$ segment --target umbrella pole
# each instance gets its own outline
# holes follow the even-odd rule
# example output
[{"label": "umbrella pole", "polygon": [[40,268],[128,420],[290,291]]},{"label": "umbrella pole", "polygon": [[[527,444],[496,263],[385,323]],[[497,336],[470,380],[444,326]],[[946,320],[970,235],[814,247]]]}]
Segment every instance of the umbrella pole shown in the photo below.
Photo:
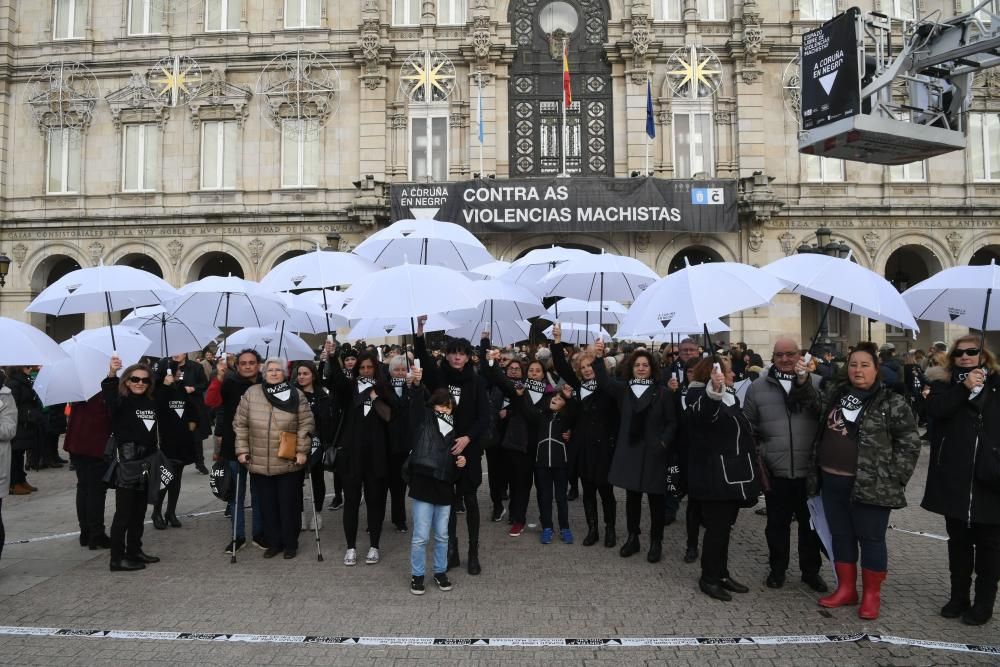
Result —
[{"label": "umbrella pole", "polygon": [[283,337],[285,326],[285,321],[282,319],[279,337],[279,344],[277,348],[277,355],[281,357],[281,352],[283,341]]},{"label": "umbrella pole", "polygon": [[105,292],[106,307],[109,325],[109,329],[111,334],[112,344],[112,350],[114,354],[117,350],[113,326],[110,295],[108,292]]},{"label": "umbrella pole", "polygon": [[163,342],[162,349],[163,347],[163,355],[164,357],[168,356],[169,348],[167,334],[166,319],[165,314],[161,314],[161,326],[162,328],[161,335]]},{"label": "umbrella pole", "polygon": [[707,324],[706,322],[703,326],[703,333],[705,342],[705,346],[706,356],[714,355],[714,351],[712,348],[709,330],[708,331]]},{"label": "umbrella pole", "polygon": [[872,320],[871,318],[867,318],[867,340],[870,342],[872,338]]},{"label": "umbrella pole", "polygon": [[226,296],[226,305],[224,319],[223,331],[224,335],[223,344],[223,350],[226,351],[226,346],[228,335],[228,324],[229,308],[230,304],[231,294],[227,292],[225,296]]},{"label": "umbrella pole", "polygon": [[600,293],[599,300],[600,298],[599,311],[599,329],[597,335],[601,335],[601,331],[603,328],[603,308],[604,286],[604,274],[602,271],[600,274]]},{"label": "umbrella pole", "polygon": [[328,311],[328,306],[327,299],[326,290],[324,287],[321,291],[323,297],[323,301],[324,311],[326,323],[327,333],[328,337],[332,336],[330,321],[330,315]]},{"label": "umbrella pole", "polygon": [[985,347],[985,337],[990,301],[992,292],[992,288],[987,288],[986,301],[984,307],[984,312],[980,336],[980,360],[982,363],[983,355],[983,351]]},{"label": "umbrella pole", "polygon": [[831,296],[828,302],[825,304],[819,324],[815,333],[811,340],[810,345],[807,351],[808,354],[812,354],[812,350],[813,350],[819,337],[820,333],[823,329],[827,320],[829,311],[832,305],[833,297]]}]

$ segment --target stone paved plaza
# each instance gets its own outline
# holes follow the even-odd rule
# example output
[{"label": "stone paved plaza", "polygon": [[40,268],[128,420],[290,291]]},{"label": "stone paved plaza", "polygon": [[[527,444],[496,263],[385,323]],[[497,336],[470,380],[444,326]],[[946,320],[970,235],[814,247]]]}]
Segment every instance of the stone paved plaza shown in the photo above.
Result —
[{"label": "stone paved plaza", "polygon": [[[866,633],[967,644],[1000,644],[999,621],[974,629],[936,614],[947,595],[946,544],[932,537],[889,531],[890,573],[883,591],[882,615],[877,622],[860,622],[855,609],[821,610],[794,570],[782,591],[765,588],[766,558],[763,517],[742,510],[733,537],[731,571],[752,588],[729,604],[713,601],[697,591],[698,564],[683,564],[684,519],[667,528],[664,561],[652,566],[641,555],[625,560],[599,544],[588,549],[579,544],[584,528],[580,500],[569,503],[577,544],[539,545],[537,527],[514,539],[506,536],[507,524],[483,523],[482,575],[473,579],[462,569],[453,574],[454,590],[444,594],[431,585],[422,598],[409,594],[409,535],[396,534],[389,523],[382,539],[382,563],[344,568],[341,513],[325,511],[322,538],[325,562],[317,562],[311,536],[303,533],[298,559],[265,561],[257,548],[244,548],[234,566],[223,552],[228,524],[204,477],[187,468],[178,514],[211,513],[183,519],[184,528],[155,531],[148,523],[143,547],[164,560],[141,573],[109,573],[107,552],[81,549],[75,535],[17,544],[24,540],[76,531],[73,473],[65,469],[28,475],[40,492],[3,501],[8,544],[0,561],[0,626],[177,632],[370,637],[523,638],[729,637]],[[548,664],[885,665],[998,664],[997,656],[861,641],[832,644],[642,647],[445,647],[291,644],[0,635],[0,663],[21,665],[94,664],[519,664],[544,662]],[[910,509],[893,513],[892,524],[908,530],[943,534],[943,520],[918,508],[926,467],[923,460],[909,486]],[[620,499],[619,532],[624,532],[624,501]],[[485,483],[479,495],[484,508],[487,500]]]}]

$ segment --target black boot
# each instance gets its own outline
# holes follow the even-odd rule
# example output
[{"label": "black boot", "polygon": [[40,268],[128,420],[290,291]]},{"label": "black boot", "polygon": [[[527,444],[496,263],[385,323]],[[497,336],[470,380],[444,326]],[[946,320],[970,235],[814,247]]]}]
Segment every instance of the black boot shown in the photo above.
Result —
[{"label": "black boot", "polygon": [[95,535],[90,535],[88,541],[88,546],[89,550],[109,549],[111,546],[111,541],[109,536],[102,532],[102,533]]},{"label": "black boot", "polygon": [[970,592],[971,582],[971,578],[953,575],[951,577],[951,593],[949,601],[944,605],[940,611],[940,615],[945,618],[952,619],[959,617],[971,607]]},{"label": "black boot", "polygon": [[145,564],[141,562],[132,560],[127,558],[122,560],[110,560],[110,571],[114,572],[117,571],[133,571],[145,569]]},{"label": "black boot", "polygon": [[582,543],[585,546],[591,546],[597,543],[600,538],[598,529],[596,519],[587,519],[588,527],[588,531]]},{"label": "black boot", "polygon": [[976,626],[985,624],[991,619],[997,594],[998,580],[996,576],[985,575],[981,572],[977,572],[975,587],[975,599],[971,607],[962,614],[961,619],[964,624]]},{"label": "black boot", "polygon": [[79,537],[79,543],[81,547],[86,547],[89,543],[89,535],[87,529],[81,529]]},{"label": "black boot", "polygon": [[169,512],[164,518],[171,527],[178,528],[182,527],[182,524],[179,520],[174,512]]},{"label": "black boot", "polygon": [[649,550],[647,556],[647,561],[650,563],[656,563],[660,561],[662,554],[662,543],[659,541],[651,541]]},{"label": "black boot", "polygon": [[640,549],[638,533],[633,533],[629,532],[626,541],[621,548],[619,553],[621,557],[629,557],[637,553]]},{"label": "black boot", "polygon": [[459,554],[457,540],[453,539],[449,539],[448,548],[448,564],[447,569],[450,570],[461,566]]},{"label": "black boot", "polygon": [[613,548],[616,544],[617,538],[615,524],[613,523],[606,523],[605,528],[605,533],[604,546],[607,548]]},{"label": "black boot", "polygon": [[151,517],[154,528],[158,530],[165,530],[167,527],[167,523],[161,513],[160,509],[158,507],[154,509]]},{"label": "black boot", "polygon": [[468,574],[475,576],[481,574],[481,568],[478,556],[478,543],[469,543],[467,566]]}]

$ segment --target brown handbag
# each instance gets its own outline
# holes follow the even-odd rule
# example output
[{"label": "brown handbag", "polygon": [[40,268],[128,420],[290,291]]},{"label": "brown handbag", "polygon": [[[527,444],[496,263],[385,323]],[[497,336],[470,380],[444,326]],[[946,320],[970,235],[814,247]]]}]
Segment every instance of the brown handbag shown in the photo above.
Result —
[{"label": "brown handbag", "polygon": [[278,458],[289,460],[295,460],[297,452],[298,434],[293,432],[283,431],[280,434],[280,438],[278,452]]}]

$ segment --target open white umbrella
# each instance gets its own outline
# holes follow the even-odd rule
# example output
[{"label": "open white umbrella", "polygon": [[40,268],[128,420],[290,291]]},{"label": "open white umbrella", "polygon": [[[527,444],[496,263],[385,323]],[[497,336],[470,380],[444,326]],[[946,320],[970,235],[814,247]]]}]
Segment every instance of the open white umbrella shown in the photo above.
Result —
[{"label": "open white umbrella", "polygon": [[732,262],[713,262],[689,266],[656,281],[637,298],[619,327],[625,333],[646,335],[669,332],[670,324],[676,319],[685,328],[700,327],[704,330],[705,325],[721,317],[746,309],[769,304],[774,295],[783,288],[783,283],[769,274],[750,265]]},{"label": "open white umbrella", "polygon": [[604,323],[618,324],[627,312],[627,307],[615,301],[606,301],[602,303],[598,301],[586,301],[581,299],[563,298],[548,308],[546,318],[553,321],[580,323],[587,325],[603,320]]},{"label": "open white umbrella", "polygon": [[[148,272],[128,266],[112,265],[106,267],[103,263],[98,266],[79,269],[68,273],[43,290],[27,307],[25,311],[57,315],[106,312],[110,325],[112,312],[144,306],[162,304],[178,296],[178,292],[162,279]],[[115,345],[115,331],[112,327],[109,332],[113,348]]]},{"label": "open white umbrella", "polygon": [[116,331],[116,346],[112,348],[109,327],[85,331],[60,344],[68,358],[53,364],[43,366],[32,386],[44,405],[88,400],[100,391],[102,381],[107,377],[111,359],[115,353],[120,358],[124,368],[139,362],[150,345],[150,340],[138,331],[127,327],[117,326]]},{"label": "open white umbrella", "polygon": [[137,330],[150,340],[150,345],[144,353],[162,358],[185,352],[189,352],[203,349],[220,334],[220,330],[213,325],[195,322],[185,323],[175,316],[168,313],[163,306],[139,307],[122,320],[121,326]]},{"label": "open white umbrella", "polygon": [[583,250],[572,248],[565,248],[558,246],[554,246],[547,248],[540,248],[530,251],[520,258],[512,262],[508,270],[499,275],[498,278],[524,287],[541,296],[545,294],[541,284],[542,279],[551,271],[561,264],[572,259],[583,258],[594,255]]},{"label": "open white umbrella", "polygon": [[381,267],[393,267],[408,263],[443,267],[463,271],[491,262],[493,258],[479,240],[465,228],[453,223],[427,219],[414,220],[401,220],[371,235],[354,249],[355,254]]},{"label": "open white umbrella", "polygon": [[[605,329],[596,324],[586,325],[574,323],[566,323],[561,325],[562,334],[561,337],[562,342],[580,346],[589,344],[595,341],[599,337],[606,341],[612,340],[611,334]],[[553,325],[544,330],[543,335],[551,339],[554,325]]]},{"label": "open white umbrella", "polygon": [[258,283],[234,277],[210,276],[184,286],[178,299],[167,306],[169,312],[182,321],[203,322],[218,327],[257,327],[273,325],[288,318],[288,313],[280,297],[261,287]]},{"label": "open white umbrella", "polygon": [[618,338],[643,342],[668,343],[676,342],[687,336],[702,336],[706,327],[710,334],[731,331],[730,327],[719,319],[714,319],[700,326],[693,323],[686,323],[675,320],[670,322],[667,327],[661,328],[654,332],[643,333],[625,332],[619,327],[617,334]]},{"label": "open white umbrella", "polygon": [[509,270],[511,263],[501,260],[496,260],[474,268],[469,271],[465,272],[467,276],[474,280],[494,279],[498,278]]},{"label": "open white umbrella", "polygon": [[[323,303],[319,302],[315,296],[306,296],[314,293],[296,294],[286,293],[279,293],[278,295],[284,303],[289,314],[286,327],[288,331],[313,334],[330,333],[336,328],[347,325],[347,320],[325,309]],[[318,290],[314,294],[321,296],[330,290]],[[333,294],[339,293],[329,292]]]},{"label": "open white umbrella", "polygon": [[484,323],[483,328],[490,329],[491,322],[521,320],[539,316],[545,316],[546,312],[539,298],[526,288],[502,280],[474,281],[473,286],[480,292],[483,303],[474,309],[447,312],[447,317],[458,324],[476,321]]},{"label": "open white umbrella", "polygon": [[234,333],[225,339],[224,348],[233,350],[254,349],[264,358],[279,356],[289,361],[308,360],[314,360],[316,355],[310,346],[300,337],[288,331],[282,331],[280,324],[278,328],[272,326],[264,327],[248,327]]},{"label": "open white umbrella", "polygon": [[762,270],[782,281],[786,289],[826,304],[819,325],[810,345],[810,350],[814,347],[831,306],[853,314],[857,314],[901,328],[919,331],[918,326],[906,302],[892,284],[880,275],[852,261],[849,255],[846,259],[811,253],[790,255],[765,266]]},{"label": "open white umbrella", "polygon": [[5,317],[0,317],[0,366],[16,366],[43,365],[55,363],[66,358],[66,353],[58,344],[40,330],[29,324]]},{"label": "open white umbrella", "polygon": [[[352,327],[348,335],[348,340],[356,341],[395,336],[404,336],[412,333],[415,322],[411,322],[411,318],[376,318],[359,319],[352,322]],[[455,322],[445,316],[438,314],[431,314],[424,326],[424,332],[442,331],[457,326]]]},{"label": "open white umbrella", "polygon": [[529,339],[530,335],[531,324],[525,320],[502,320],[493,322],[493,327],[486,326],[483,321],[474,321],[446,331],[448,335],[454,338],[465,338],[477,346],[484,330],[489,331],[491,344],[502,348]]},{"label": "open white umbrella", "polygon": [[345,304],[339,314],[351,320],[376,318],[403,319],[467,309],[475,308],[483,301],[480,291],[473,282],[456,271],[437,266],[404,264],[365,276],[352,285],[345,293]]},{"label": "open white umbrella", "polygon": [[1000,330],[1000,266],[992,263],[986,266],[958,266],[943,270],[910,288],[901,295],[903,299],[917,319],[949,323],[987,331]]}]

